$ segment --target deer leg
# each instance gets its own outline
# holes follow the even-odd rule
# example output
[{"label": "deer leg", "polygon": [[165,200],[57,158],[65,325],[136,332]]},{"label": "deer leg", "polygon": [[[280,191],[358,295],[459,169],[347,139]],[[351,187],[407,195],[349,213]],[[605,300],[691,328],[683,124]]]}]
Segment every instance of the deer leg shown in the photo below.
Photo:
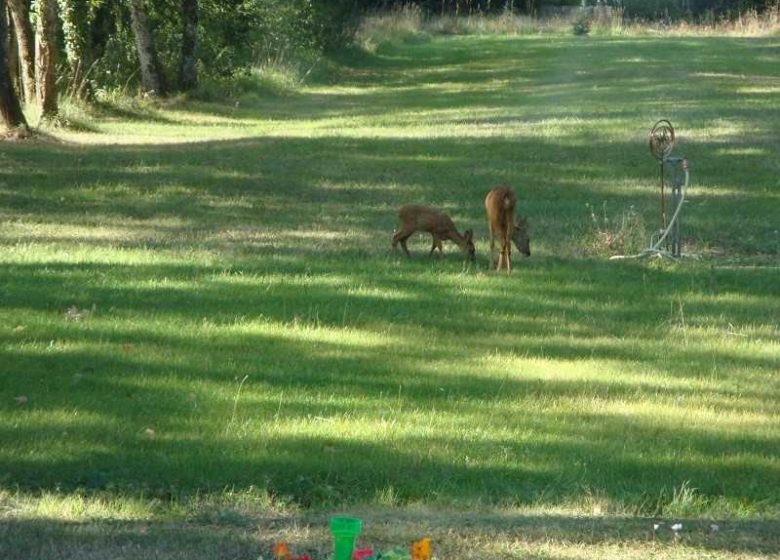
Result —
[{"label": "deer leg", "polygon": [[494,233],[492,228],[489,222],[489,226],[490,252],[490,269],[492,269],[494,265],[494,261],[493,257],[495,246],[495,242]]},{"label": "deer leg", "polygon": [[440,252],[440,256],[441,256],[442,250],[441,240],[439,240],[435,234],[432,234],[432,245],[431,249],[429,253],[430,258],[433,254],[436,248],[438,247]]},{"label": "deer leg", "polygon": [[400,240],[401,245],[407,257],[410,258],[410,254],[408,249],[407,246],[407,241],[411,234],[410,235],[405,237]]},{"label": "deer leg", "polygon": [[401,246],[407,257],[411,257],[406,244],[407,239],[413,234],[413,231],[409,231],[402,229],[394,234],[392,244],[394,250],[400,241]]},{"label": "deer leg", "polygon": [[501,239],[501,246],[497,271],[501,271],[505,264],[508,270],[510,265],[509,263],[507,249],[507,241],[502,234]]},{"label": "deer leg", "polygon": [[448,233],[443,233],[443,237],[440,235],[434,235],[434,242],[436,246],[439,250],[439,257],[443,256],[443,241],[448,240],[459,245],[461,244],[458,238],[450,232]]},{"label": "deer leg", "polygon": [[507,274],[511,273],[511,244],[508,239],[507,241],[506,250],[506,256]]}]

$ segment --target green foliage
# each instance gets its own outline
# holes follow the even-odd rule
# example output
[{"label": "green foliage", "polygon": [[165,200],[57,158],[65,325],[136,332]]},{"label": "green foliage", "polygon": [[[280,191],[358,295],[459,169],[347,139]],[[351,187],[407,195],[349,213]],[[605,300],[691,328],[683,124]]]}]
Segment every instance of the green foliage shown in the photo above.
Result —
[{"label": "green foliage", "polygon": [[654,20],[693,18],[697,19],[714,16],[732,16],[751,10],[763,11],[771,8],[777,4],[773,0],[621,0],[621,5],[627,17]]},{"label": "green foliage", "polygon": [[318,44],[326,50],[332,50],[344,46],[353,39],[358,23],[358,2],[354,0],[309,0],[311,4],[315,34]]},{"label": "green foliage", "polygon": [[529,14],[544,7],[579,6],[582,0],[445,0],[357,0],[356,4],[363,10],[370,11],[379,9],[384,11],[413,6],[423,10],[426,14],[447,15],[458,15],[467,16],[481,14],[498,14],[506,11]]},{"label": "green foliage", "polygon": [[125,95],[132,95],[135,91],[129,87],[140,82],[138,66],[138,59],[134,44],[133,34],[128,22],[123,21],[104,36],[105,43],[100,46],[100,50],[96,53],[97,58],[92,75],[96,86],[96,93],[103,97],[110,92],[120,92]]},{"label": "green foliage", "polygon": [[91,72],[92,57],[91,48],[90,10],[88,0],[59,0],[59,11],[62,24],[63,39],[67,60],[70,67],[70,91],[79,97],[88,95],[88,80],[87,73]]},{"label": "green foliage", "polygon": [[[406,6],[414,6],[423,10],[426,14],[466,16],[480,14],[496,14],[508,10],[519,13],[542,12],[547,8],[574,7],[583,5],[582,0],[355,0],[354,4],[360,10],[370,12],[378,9],[386,11]],[[604,1],[586,0],[585,6],[609,5],[619,8],[624,8],[631,17],[657,18],[687,16],[699,17],[709,12],[719,15],[740,13],[749,10],[763,11],[771,8],[776,4],[775,0],[608,0]]]},{"label": "green foliage", "polygon": [[592,23],[592,14],[589,9],[584,9],[575,16],[572,22],[572,31],[574,35],[579,36],[589,35]]},{"label": "green foliage", "polygon": [[[335,1],[315,0],[202,0],[199,4],[199,28],[198,45],[199,73],[206,83],[223,82],[248,73],[255,66],[310,66],[323,50],[338,48],[351,40],[357,23],[355,2],[344,0]],[[117,91],[131,92],[138,80],[138,63],[127,6],[118,0],[92,1],[89,12],[77,8],[75,3],[61,0],[66,9],[67,50],[74,53],[76,48],[94,52],[97,61],[90,75],[100,92]],[[181,20],[178,0],[164,0],[159,2],[146,2],[158,52],[171,84],[181,55]],[[93,44],[74,43],[84,37],[71,32],[89,22]]]},{"label": "green foliage", "polygon": [[[253,67],[284,68],[293,75],[304,75],[323,52],[333,52],[352,42],[362,16],[380,8],[386,13],[416,13],[417,29],[429,14],[442,16],[429,24],[424,32],[413,31],[405,40],[424,40],[427,32],[452,34],[495,32],[521,33],[542,28],[530,18],[518,19],[517,13],[570,4],[570,0],[535,2],[503,0],[461,0],[402,2],[371,0],[201,0],[199,9],[198,70],[206,90],[215,84],[224,89],[229,81],[248,74]],[[76,91],[83,77],[74,76],[74,70],[89,71],[89,78],[98,93],[116,92],[133,93],[139,79],[138,64],[127,5],[119,0],[59,0],[62,10],[65,50],[71,63],[68,80],[77,84],[70,89]],[[706,14],[709,18],[739,10],[768,8],[770,4],[761,1],[693,0],[626,0],[623,4],[627,17],[668,18]],[[182,27],[179,0],[146,1],[159,57],[165,70],[167,83],[174,83],[181,55]],[[575,19],[571,30],[577,35],[587,35],[593,22],[583,13]]]}]

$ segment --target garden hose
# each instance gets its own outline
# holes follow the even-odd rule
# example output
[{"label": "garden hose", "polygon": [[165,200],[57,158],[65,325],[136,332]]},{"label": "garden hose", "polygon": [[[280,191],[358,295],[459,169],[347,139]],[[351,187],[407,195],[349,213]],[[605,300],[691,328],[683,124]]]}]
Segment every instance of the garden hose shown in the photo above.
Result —
[{"label": "garden hose", "polygon": [[684,180],[680,186],[680,195],[677,205],[671,218],[665,229],[659,232],[658,240],[654,242],[652,240],[655,234],[651,238],[651,244],[649,248],[639,253],[632,255],[613,255],[609,260],[617,260],[641,258],[647,256],[665,256],[674,259],[675,257],[667,251],[659,248],[665,240],[677,221],[679,215],[684,201],[687,189],[689,185],[689,168],[687,159],[683,158],[669,158],[666,161],[675,165],[679,163],[684,173]]}]

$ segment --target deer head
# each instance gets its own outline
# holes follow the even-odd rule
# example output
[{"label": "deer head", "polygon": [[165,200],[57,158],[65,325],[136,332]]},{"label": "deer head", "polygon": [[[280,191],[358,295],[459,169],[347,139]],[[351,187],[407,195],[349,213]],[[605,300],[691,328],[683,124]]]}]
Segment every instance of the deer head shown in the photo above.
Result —
[{"label": "deer head", "polygon": [[530,242],[527,219],[525,217],[521,217],[515,226],[511,237],[518,251],[528,257],[531,255],[530,246]]},{"label": "deer head", "polygon": [[465,253],[468,260],[473,263],[476,261],[475,246],[473,242],[473,231],[470,229],[464,231],[463,237],[465,242],[463,247]]}]

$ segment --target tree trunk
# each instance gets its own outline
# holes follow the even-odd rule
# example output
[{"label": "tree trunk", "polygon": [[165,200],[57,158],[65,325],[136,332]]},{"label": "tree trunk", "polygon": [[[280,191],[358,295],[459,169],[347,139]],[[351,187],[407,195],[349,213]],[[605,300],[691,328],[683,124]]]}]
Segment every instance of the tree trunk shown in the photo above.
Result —
[{"label": "tree trunk", "polygon": [[197,38],[198,16],[198,0],[182,0],[182,40],[181,63],[179,76],[180,88],[184,91],[189,91],[195,89],[198,81],[197,68]]},{"label": "tree trunk", "polygon": [[135,37],[137,51],[139,58],[143,92],[152,95],[165,95],[167,90],[161,66],[154,43],[148,17],[143,5],[143,0],[130,0],[129,4],[131,13],[132,26]]},{"label": "tree trunk", "polygon": [[17,39],[18,51],[20,58],[22,88],[24,96],[24,100],[29,103],[34,102],[36,98],[35,75],[35,45],[32,27],[30,23],[29,12],[26,0],[8,0],[8,5]]},{"label": "tree trunk", "polygon": [[44,121],[57,119],[58,109],[56,78],[56,14],[54,0],[37,0],[36,8],[37,22],[37,51],[36,55],[37,75],[37,88],[38,98],[42,113],[40,118]]},{"label": "tree trunk", "polygon": [[92,61],[91,52],[91,43],[89,21],[89,5],[88,0],[59,0],[59,4],[62,21],[66,56],[71,73],[71,83],[70,88],[72,95],[83,100],[92,97],[92,90],[87,76]]},{"label": "tree trunk", "polygon": [[28,127],[17,96],[11,81],[6,60],[6,40],[8,29],[8,23],[6,19],[6,0],[0,0],[0,121],[8,128],[22,129],[26,132]]},{"label": "tree trunk", "polygon": [[19,56],[16,35],[14,27],[6,19],[4,27],[6,31],[5,38],[5,50],[9,80],[12,86],[17,93],[17,97],[21,94],[22,90],[20,81],[19,68]]}]

